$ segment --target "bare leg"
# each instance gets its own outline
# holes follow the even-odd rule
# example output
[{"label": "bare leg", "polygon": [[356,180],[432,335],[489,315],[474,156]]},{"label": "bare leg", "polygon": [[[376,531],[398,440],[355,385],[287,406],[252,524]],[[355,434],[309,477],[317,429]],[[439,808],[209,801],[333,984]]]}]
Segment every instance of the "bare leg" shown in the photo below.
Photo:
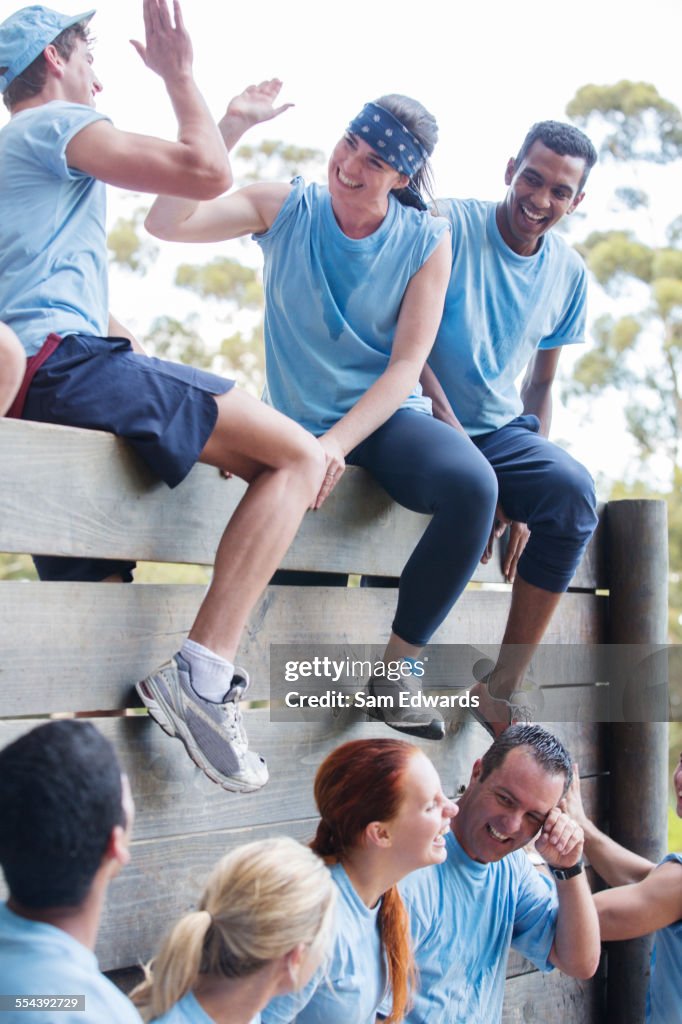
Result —
[{"label": "bare leg", "polygon": [[424,647],[411,645],[392,632],[384,653],[383,660],[386,664],[390,661],[398,661],[407,658],[417,660]]},{"label": "bare leg", "polygon": [[20,387],[26,367],[26,358],[23,348],[14,334],[5,324],[0,323],[0,416],[4,415],[10,407]]},{"label": "bare leg", "polygon": [[510,723],[510,708],[502,701],[508,701],[514,692],[520,690],[527,670],[537,646],[542,639],[562,595],[542,589],[527,582],[517,575],[513,586],[511,607],[496,665],[487,677],[487,686],[482,683],[473,687],[471,692],[479,697],[479,709],[482,715],[491,725],[495,735],[500,735]]},{"label": "bare leg", "polygon": [[319,491],[325,464],[322,448],[309,433],[271,408],[243,393],[234,389],[216,398],[219,411],[216,426],[200,457],[200,461],[231,471],[249,481],[249,487],[227,526],[217,550],[213,579],[190,633],[190,638],[229,661],[233,661],[245,623],[259,596],[287,550],[307,509]]}]

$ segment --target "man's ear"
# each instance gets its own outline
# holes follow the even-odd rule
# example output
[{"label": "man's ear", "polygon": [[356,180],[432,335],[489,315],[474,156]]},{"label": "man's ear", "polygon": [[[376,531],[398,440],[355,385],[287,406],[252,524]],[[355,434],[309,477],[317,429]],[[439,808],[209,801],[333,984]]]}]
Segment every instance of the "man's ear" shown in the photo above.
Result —
[{"label": "man's ear", "polygon": [[474,763],[471,775],[470,784],[478,780],[481,774],[482,770],[482,759],[478,758]]},{"label": "man's ear", "polygon": [[512,182],[515,170],[515,158],[509,158],[505,171],[505,176],[504,178],[506,186],[510,186]]},{"label": "man's ear", "polygon": [[383,848],[390,847],[392,842],[389,832],[384,823],[377,821],[369,823],[365,829],[365,835],[367,843],[375,845]]},{"label": "man's ear", "polygon": [[62,76],[65,62],[63,58],[57,49],[54,44],[50,44],[43,50],[43,55],[47,64],[48,72],[60,77]]},{"label": "man's ear", "polygon": [[577,207],[583,200],[585,196],[585,192],[579,192],[575,197],[566,212],[569,216]]},{"label": "man's ear", "polygon": [[129,839],[129,835],[127,829],[120,825],[116,825],[112,830],[105,852],[105,858],[117,864],[116,873],[128,864],[130,860]]}]

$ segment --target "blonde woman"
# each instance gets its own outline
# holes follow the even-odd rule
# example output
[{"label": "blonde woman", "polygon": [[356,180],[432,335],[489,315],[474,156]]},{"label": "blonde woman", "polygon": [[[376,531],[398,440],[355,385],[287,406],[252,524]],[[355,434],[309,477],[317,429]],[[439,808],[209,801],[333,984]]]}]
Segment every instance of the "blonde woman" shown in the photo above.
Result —
[{"label": "blonde woman", "polygon": [[221,859],[212,872],[197,910],[182,918],[166,938],[156,959],[146,971],[147,979],[131,993],[145,1020],[162,1024],[259,1024],[261,1010],[273,996],[295,991],[308,982],[325,957],[333,930],[336,888],[323,861],[310,850],[289,838],[263,840],[239,847]]}]

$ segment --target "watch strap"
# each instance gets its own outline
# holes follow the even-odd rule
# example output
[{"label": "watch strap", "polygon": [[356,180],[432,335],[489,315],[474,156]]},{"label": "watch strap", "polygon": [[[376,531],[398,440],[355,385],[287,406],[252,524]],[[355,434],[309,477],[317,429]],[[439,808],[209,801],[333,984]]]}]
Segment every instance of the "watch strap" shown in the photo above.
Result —
[{"label": "watch strap", "polygon": [[584,863],[582,859],[576,864],[567,868],[558,868],[548,864],[549,869],[556,880],[561,881],[569,879],[578,875],[584,871]]}]

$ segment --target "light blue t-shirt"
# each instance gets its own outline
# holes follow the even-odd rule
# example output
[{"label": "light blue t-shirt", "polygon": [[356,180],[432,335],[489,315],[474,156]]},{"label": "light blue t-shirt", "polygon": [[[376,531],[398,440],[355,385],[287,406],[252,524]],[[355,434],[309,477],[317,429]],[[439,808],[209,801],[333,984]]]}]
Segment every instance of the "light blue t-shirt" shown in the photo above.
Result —
[{"label": "light blue t-shirt", "polygon": [[13,913],[5,904],[0,904],[0,995],[85,995],[85,1010],[53,1010],[7,1011],[0,1013],[2,1024],[85,1024],[141,1024],[141,1018],[133,1005],[99,970],[95,954],[67,933],[51,925],[26,919]]},{"label": "light blue t-shirt", "polygon": [[582,258],[552,231],[543,236],[537,253],[528,257],[517,255],[504,241],[496,223],[494,202],[449,199],[436,201],[436,209],[452,223],[452,270],[441,324],[429,362],[463,428],[472,436],[499,429],[522,413],[523,407],[515,383],[538,348],[547,349],[583,341],[585,332],[587,277]]},{"label": "light blue t-shirt", "polygon": [[0,132],[0,317],[14,329],[29,356],[37,352],[50,332],[64,335],[73,332],[107,335],[108,322],[108,293],[105,221],[105,185],[78,170],[67,167],[66,146],[80,130],[104,117],[91,107],[58,100],[19,112]]},{"label": "light blue t-shirt", "polygon": [[548,960],[555,933],[557,904],[556,887],[534,868],[523,850],[516,851],[496,862],[485,864],[472,861],[462,849],[453,833],[446,835],[447,859],[441,864],[416,871],[405,878],[399,887],[409,912],[419,984],[414,1004],[405,1019],[408,1024],[497,1024],[501,1017],[508,953],[511,945],[543,971],[553,970]]},{"label": "light blue t-shirt", "polygon": [[[208,1015],[200,1005],[193,994],[189,992],[167,1012],[159,1017],[152,1018],[151,1024],[214,1024],[213,1018]],[[262,1018],[258,1015],[251,1020],[250,1024],[259,1024]]]},{"label": "light blue t-shirt", "polygon": [[[656,932],[654,945],[652,950],[650,983],[647,995],[646,1020],[647,1024],[682,1024],[682,919]],[[682,854],[676,853],[667,856],[662,863],[671,861],[682,865]]]},{"label": "light blue t-shirt", "polygon": [[[390,195],[387,215],[374,233],[362,240],[346,237],[335,219],[328,189],[315,184],[307,185],[298,177],[269,230],[253,236],[264,252],[266,383],[265,400],[316,435],[324,433],[343,417],[387,368],[403,296],[411,279],[432,253],[448,227],[446,221],[404,206]],[[403,405],[430,413],[431,406],[418,385]]]},{"label": "light blue t-shirt", "polygon": [[378,916],[381,903],[371,909],[365,906],[353,887],[343,867],[338,863],[330,869],[339,890],[336,917],[336,933],[331,957],[326,969],[318,974],[301,992],[274,998],[262,1012],[262,1024],[285,1024],[294,1020],[299,1024],[374,1024],[377,1009],[386,990],[386,972],[378,925]]}]

